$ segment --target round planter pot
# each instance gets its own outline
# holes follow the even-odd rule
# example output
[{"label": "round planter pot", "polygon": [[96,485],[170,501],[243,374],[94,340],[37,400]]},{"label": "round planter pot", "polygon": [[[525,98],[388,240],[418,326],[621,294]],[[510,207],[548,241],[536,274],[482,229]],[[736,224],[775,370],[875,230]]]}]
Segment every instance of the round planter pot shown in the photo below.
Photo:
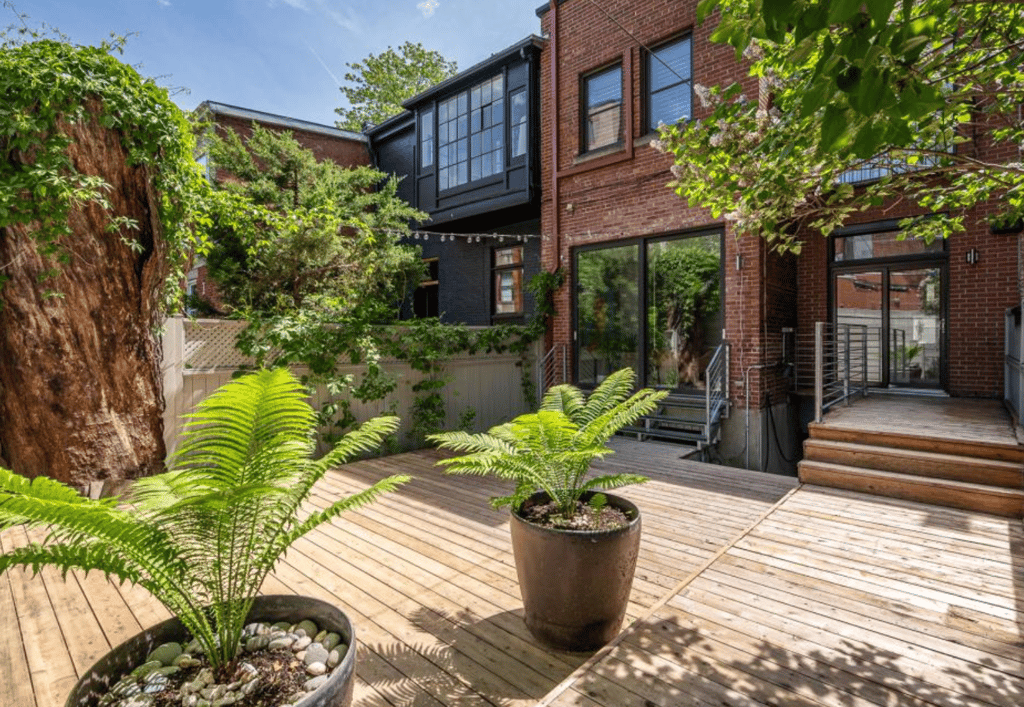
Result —
[{"label": "round planter pot", "polygon": [[[355,632],[345,613],[332,604],[313,598],[289,595],[257,596],[245,623],[312,620],[319,627],[342,636],[349,649],[326,683],[298,703],[296,707],[347,707],[351,704],[354,684],[356,655]],[[65,707],[94,707],[99,699],[124,675],[141,664],[153,649],[166,642],[180,642],[187,633],[178,619],[172,618],[138,634],[110,651],[82,676],[66,700]]]},{"label": "round planter pot", "polygon": [[[536,638],[548,646],[568,651],[593,651],[610,641],[619,631],[627,606],[639,550],[641,523],[639,510],[631,501],[606,493],[609,505],[622,510],[630,521],[627,527],[610,531],[578,531],[547,528],[530,523],[515,512],[511,514],[511,537],[527,627]],[[549,500],[545,493],[536,493],[523,504],[525,508]],[[582,498],[587,502],[591,493]]]}]

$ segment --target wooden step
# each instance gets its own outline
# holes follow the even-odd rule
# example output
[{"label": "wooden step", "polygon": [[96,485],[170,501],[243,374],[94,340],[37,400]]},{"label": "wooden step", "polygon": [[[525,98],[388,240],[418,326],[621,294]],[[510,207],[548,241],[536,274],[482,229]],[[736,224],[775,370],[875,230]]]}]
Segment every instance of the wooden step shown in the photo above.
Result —
[{"label": "wooden step", "polygon": [[804,459],[882,471],[888,471],[917,476],[922,476],[1017,489],[1024,488],[1024,467],[1021,463],[919,450],[846,442],[816,439],[807,439],[804,445]]},{"label": "wooden step", "polygon": [[832,425],[827,423],[809,423],[808,428],[811,439],[842,442],[869,443],[874,446],[889,447],[989,459],[1024,464],[1024,446],[1008,443],[1002,443],[921,435],[917,435],[911,432],[880,432],[873,430],[869,431]]},{"label": "wooden step", "polygon": [[1008,517],[1021,518],[1024,514],[1024,490],[1004,488],[944,479],[933,479],[887,471],[879,471],[817,461],[803,460],[798,465],[799,478],[802,483],[845,489],[876,495],[950,507]]}]

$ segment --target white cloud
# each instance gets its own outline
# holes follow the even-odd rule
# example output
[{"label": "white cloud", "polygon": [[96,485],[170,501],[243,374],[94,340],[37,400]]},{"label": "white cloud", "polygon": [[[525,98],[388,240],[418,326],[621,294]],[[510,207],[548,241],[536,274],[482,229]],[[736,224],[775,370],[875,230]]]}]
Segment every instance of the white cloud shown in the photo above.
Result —
[{"label": "white cloud", "polygon": [[360,24],[356,15],[348,6],[340,10],[334,9],[329,3],[324,0],[313,0],[318,10],[325,14],[336,24],[342,28],[353,33],[357,33],[361,31]]},{"label": "white cloud", "polygon": [[423,0],[423,2],[418,3],[417,6],[422,12],[424,17],[431,17],[434,13],[440,3],[436,0]]},{"label": "white cloud", "polygon": [[[310,11],[306,0],[280,0],[290,6],[294,8],[306,11]],[[276,2],[272,2],[271,4],[276,4]]]},{"label": "white cloud", "polygon": [[171,6],[172,3],[168,0],[158,0],[158,4],[162,7],[167,7]]}]

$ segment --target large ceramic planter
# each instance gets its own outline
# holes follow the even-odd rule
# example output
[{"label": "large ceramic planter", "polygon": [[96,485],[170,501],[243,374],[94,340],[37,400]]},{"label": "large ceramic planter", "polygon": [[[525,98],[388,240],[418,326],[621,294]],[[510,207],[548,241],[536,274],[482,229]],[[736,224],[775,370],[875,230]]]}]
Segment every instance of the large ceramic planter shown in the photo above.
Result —
[{"label": "large ceramic planter", "polygon": [[[554,648],[573,651],[592,651],[609,642],[619,631],[627,606],[639,550],[641,523],[639,510],[634,504],[620,497],[606,494],[610,505],[623,511],[630,520],[628,527],[610,531],[577,531],[546,528],[530,523],[513,511],[511,519],[511,536],[527,627],[538,640]],[[539,492],[523,503],[524,508],[547,499],[547,495]]]},{"label": "large ceramic planter", "polygon": [[[341,635],[349,649],[326,683],[298,703],[296,707],[347,707],[351,704],[355,672],[355,632],[346,615],[334,605],[313,598],[285,595],[258,596],[245,623],[286,621],[295,623],[308,618],[321,628]],[[186,632],[177,618],[163,622],[137,635],[113,649],[82,676],[65,702],[65,707],[94,707],[99,699],[124,675],[142,663],[152,650],[163,643],[182,640]]]}]

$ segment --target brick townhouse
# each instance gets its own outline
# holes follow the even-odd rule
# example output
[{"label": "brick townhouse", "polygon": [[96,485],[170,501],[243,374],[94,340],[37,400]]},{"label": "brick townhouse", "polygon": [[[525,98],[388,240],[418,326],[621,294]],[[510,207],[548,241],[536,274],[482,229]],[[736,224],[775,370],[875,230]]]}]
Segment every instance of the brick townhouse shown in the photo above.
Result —
[{"label": "brick townhouse", "polygon": [[[563,268],[568,284],[558,294],[558,315],[549,337],[552,360],[563,354],[568,377],[583,386],[594,386],[611,370],[631,365],[644,384],[671,388],[680,398],[699,396],[710,383],[703,372],[720,344],[727,341],[729,417],[722,424],[718,455],[728,464],[790,471],[812,401],[797,393],[807,375],[808,348],[816,321],[870,331],[869,383],[879,389],[938,395],[997,398],[1003,393],[1004,317],[1017,303],[1018,235],[992,233],[984,218],[994,204],[969,212],[967,233],[927,246],[913,238],[897,241],[897,221],[909,213],[885,207],[861,214],[830,239],[808,232],[801,256],[771,254],[761,240],[736,237],[729,222],[713,219],[708,211],[689,207],[667,188],[671,159],[651,146],[658,123],[700,118],[705,110],[695,98],[693,87],[745,83],[747,95],[758,96],[758,85],[730,47],[708,41],[715,23],[696,24],[696,0],[655,2],[556,0],[537,9],[548,44],[541,56],[541,132],[543,268]],[[705,279],[701,296],[688,298],[690,313],[675,311],[672,293],[696,277]],[[1018,159],[1015,154],[979,135],[968,147],[986,158]],[[854,183],[878,175],[850,175]]]}]

